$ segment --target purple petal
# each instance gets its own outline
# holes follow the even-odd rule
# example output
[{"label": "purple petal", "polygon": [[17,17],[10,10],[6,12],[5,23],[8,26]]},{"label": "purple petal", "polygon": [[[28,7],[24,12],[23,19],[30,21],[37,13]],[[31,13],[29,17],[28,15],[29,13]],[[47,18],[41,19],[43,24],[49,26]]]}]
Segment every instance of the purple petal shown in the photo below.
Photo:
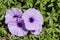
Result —
[{"label": "purple petal", "polygon": [[35,35],[39,35],[40,34],[42,30],[42,25],[39,29],[32,31],[30,31],[31,33]]},{"label": "purple petal", "polygon": [[15,8],[11,8],[13,9],[8,9],[5,16],[5,22],[6,24],[9,23],[10,20],[13,20],[13,17],[18,17],[16,16],[21,17],[22,16],[22,12],[21,9]]},{"label": "purple petal", "polygon": [[12,35],[21,36],[23,36],[27,34],[27,31],[23,30],[23,28],[22,27],[18,27],[17,24],[18,23],[9,23],[8,26],[8,28]]},{"label": "purple petal", "polygon": [[17,8],[13,8],[12,7],[11,12],[15,14],[13,15],[22,16],[22,12],[21,9]]}]

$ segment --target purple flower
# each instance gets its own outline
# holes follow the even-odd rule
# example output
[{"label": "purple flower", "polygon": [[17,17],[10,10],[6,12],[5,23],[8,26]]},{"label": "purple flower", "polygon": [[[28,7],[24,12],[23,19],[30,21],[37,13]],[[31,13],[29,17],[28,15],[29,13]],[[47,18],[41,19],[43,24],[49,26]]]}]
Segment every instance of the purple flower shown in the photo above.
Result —
[{"label": "purple flower", "polygon": [[29,8],[31,9],[26,10],[22,16],[22,20],[23,19],[25,24],[25,28],[28,30],[33,30],[35,31],[31,31],[31,33],[36,35],[40,33],[42,30],[43,18],[40,12],[37,10],[33,8]]},{"label": "purple flower", "polygon": [[12,9],[8,9],[5,16],[5,22],[8,26],[8,28],[12,35],[21,36],[23,36],[27,34],[27,30],[25,29],[25,25],[23,19],[21,18],[22,14],[22,13],[21,9],[17,8],[10,8]]}]

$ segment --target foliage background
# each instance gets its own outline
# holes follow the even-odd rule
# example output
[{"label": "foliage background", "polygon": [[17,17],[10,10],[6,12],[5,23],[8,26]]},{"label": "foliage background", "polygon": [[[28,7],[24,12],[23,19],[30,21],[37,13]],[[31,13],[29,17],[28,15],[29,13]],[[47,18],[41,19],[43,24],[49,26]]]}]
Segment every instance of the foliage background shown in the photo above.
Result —
[{"label": "foliage background", "polygon": [[[6,39],[5,40],[7,39],[8,40],[59,40],[60,38],[60,0],[0,0],[0,40]],[[39,10],[43,16],[44,18],[44,23],[42,32],[38,35],[37,36],[30,34],[25,35],[27,36],[22,37],[18,37],[11,35],[10,34],[8,31],[6,24],[4,22],[5,18],[4,20],[4,16],[5,14],[7,9],[11,8],[15,8],[13,7],[21,8],[23,12],[29,8],[35,8]]]}]

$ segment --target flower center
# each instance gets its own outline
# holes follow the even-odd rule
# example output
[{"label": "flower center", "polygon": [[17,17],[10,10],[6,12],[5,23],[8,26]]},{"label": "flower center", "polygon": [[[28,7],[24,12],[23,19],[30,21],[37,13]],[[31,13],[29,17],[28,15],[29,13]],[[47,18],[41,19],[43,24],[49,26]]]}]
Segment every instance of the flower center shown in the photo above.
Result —
[{"label": "flower center", "polygon": [[31,30],[31,32],[35,32],[35,30]]},{"label": "flower center", "polygon": [[16,15],[13,16],[14,18],[19,16]]},{"label": "flower center", "polygon": [[18,27],[22,27],[22,23],[18,23],[18,25],[17,23]]},{"label": "flower center", "polygon": [[31,17],[30,19],[29,17],[29,21],[32,22],[35,20]]}]

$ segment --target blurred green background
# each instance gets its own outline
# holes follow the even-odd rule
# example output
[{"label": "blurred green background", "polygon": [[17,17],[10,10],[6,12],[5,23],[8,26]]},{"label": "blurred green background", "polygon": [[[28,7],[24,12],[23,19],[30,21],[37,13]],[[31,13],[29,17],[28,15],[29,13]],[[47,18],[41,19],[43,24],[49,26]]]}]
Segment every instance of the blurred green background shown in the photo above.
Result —
[{"label": "blurred green background", "polygon": [[[5,40],[3,39],[7,40],[5,39],[10,40],[59,40],[60,38],[60,0],[0,0],[0,40]],[[11,9],[9,8],[21,8],[23,12],[29,8],[35,8],[40,11],[44,18],[44,22],[42,32],[38,35],[37,36],[30,34],[25,35],[27,36],[22,37],[18,37],[11,35],[10,34],[8,31],[6,24],[4,22],[5,18],[4,17],[7,9]]]}]

